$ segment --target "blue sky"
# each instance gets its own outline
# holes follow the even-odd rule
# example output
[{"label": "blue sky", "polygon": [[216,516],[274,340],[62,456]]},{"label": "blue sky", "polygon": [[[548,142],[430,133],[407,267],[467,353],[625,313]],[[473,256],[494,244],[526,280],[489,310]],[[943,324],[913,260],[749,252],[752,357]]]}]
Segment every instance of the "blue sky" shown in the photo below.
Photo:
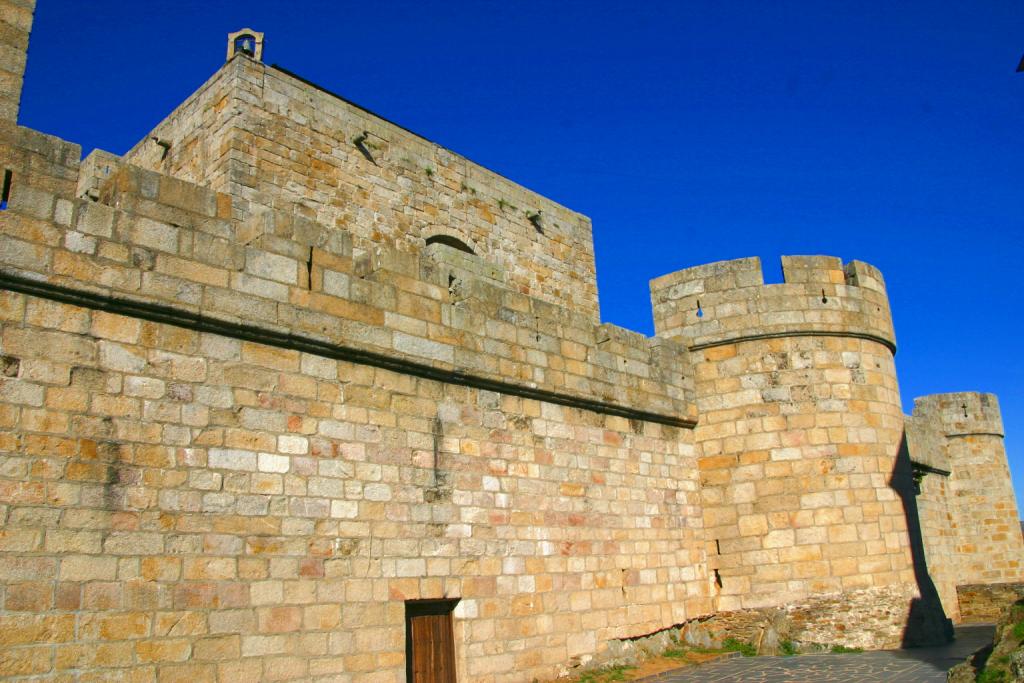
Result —
[{"label": "blue sky", "polygon": [[916,395],[955,390],[991,391],[1000,395],[1016,489],[1024,492],[1024,360],[1022,349],[1021,257],[1024,238],[1024,75],[1013,72],[1024,50],[1024,2],[864,1],[495,2],[346,2],[38,0],[20,123],[80,143],[122,154],[223,63],[226,33],[244,26],[267,32],[265,58],[593,218],[603,319],[648,334],[652,332],[647,281],[693,264],[752,255],[761,256],[769,281],[779,280],[781,254],[829,254],[876,264],[886,275],[898,336],[897,363],[905,409]]}]

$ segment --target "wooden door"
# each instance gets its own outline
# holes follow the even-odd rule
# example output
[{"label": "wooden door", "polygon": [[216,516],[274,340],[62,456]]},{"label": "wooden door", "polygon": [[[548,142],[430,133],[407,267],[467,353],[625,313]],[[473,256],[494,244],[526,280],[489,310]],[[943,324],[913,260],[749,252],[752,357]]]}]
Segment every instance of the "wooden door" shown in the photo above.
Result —
[{"label": "wooden door", "polygon": [[411,601],[406,603],[406,634],[407,676],[408,683],[456,683],[454,640],[452,620],[452,610],[457,601],[444,600],[442,601]]}]

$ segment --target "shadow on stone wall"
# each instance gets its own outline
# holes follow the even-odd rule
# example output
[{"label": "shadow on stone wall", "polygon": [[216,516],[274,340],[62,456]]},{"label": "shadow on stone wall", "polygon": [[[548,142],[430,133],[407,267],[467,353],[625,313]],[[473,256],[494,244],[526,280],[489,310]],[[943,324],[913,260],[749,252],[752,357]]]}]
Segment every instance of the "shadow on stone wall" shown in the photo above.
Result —
[{"label": "shadow on stone wall", "polygon": [[902,647],[918,647],[946,643],[953,639],[953,627],[942,606],[937,589],[928,571],[916,497],[917,493],[905,432],[902,437],[893,472],[889,484],[900,498],[903,506],[909,538],[915,578],[921,596],[912,600],[902,639]]}]

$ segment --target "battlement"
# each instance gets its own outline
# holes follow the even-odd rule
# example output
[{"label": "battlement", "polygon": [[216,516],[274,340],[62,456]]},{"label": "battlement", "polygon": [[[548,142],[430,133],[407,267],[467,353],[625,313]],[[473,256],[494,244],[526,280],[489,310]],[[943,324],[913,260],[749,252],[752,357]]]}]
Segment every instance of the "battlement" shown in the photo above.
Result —
[{"label": "battlement", "polygon": [[760,260],[755,257],[712,263],[682,270],[652,280],[650,287],[657,336],[681,338],[690,348],[721,344],[744,339],[777,336],[830,334],[875,339],[895,351],[895,339],[883,277],[876,268],[859,260],[844,264],[839,258],[827,256],[786,256],[782,258],[784,283],[765,285]]},{"label": "battlement", "polygon": [[946,436],[989,435],[1003,437],[1004,429],[998,399],[994,394],[977,392],[951,392],[915,398],[912,416],[916,419],[926,421],[940,433]]},{"label": "battlement", "polygon": [[[665,354],[664,341],[593,324],[588,314],[519,293],[504,271],[482,258],[438,242],[412,252],[382,245],[358,249],[348,231],[327,228],[304,217],[270,209],[236,221],[232,196],[129,164],[105,152],[96,152],[81,165],[79,177],[56,188],[42,177],[16,183],[0,231],[8,257],[3,270],[12,289],[37,289],[49,296],[80,296],[87,305],[109,309],[123,308],[183,325],[235,330],[234,335],[264,334],[269,344],[324,347],[325,352],[388,367],[402,366],[412,373],[624,416],[684,426],[695,422],[691,376],[683,349]],[[47,224],[45,238],[29,226]]]}]

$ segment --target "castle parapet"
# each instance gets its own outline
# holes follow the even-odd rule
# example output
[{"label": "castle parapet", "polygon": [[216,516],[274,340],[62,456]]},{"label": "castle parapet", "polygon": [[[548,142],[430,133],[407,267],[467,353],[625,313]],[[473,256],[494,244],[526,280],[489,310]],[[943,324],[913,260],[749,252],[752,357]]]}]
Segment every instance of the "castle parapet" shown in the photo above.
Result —
[{"label": "castle parapet", "polygon": [[748,339],[798,335],[839,335],[873,339],[895,351],[895,337],[883,278],[877,268],[857,260],[844,264],[839,258],[827,256],[786,256],[782,258],[784,284],[765,284],[759,258],[755,257],[712,263],[682,270],[652,280],[650,285],[656,333],[660,336],[679,338],[693,349]]},{"label": "castle parapet", "polygon": [[952,392],[915,398],[913,414],[914,418],[925,421],[934,429],[943,435],[949,437],[976,435],[1004,436],[1004,429],[998,399],[994,394],[977,392]]},{"label": "castle parapet", "polygon": [[[271,210],[237,221],[230,195],[126,163],[101,152],[82,166],[77,184],[66,177],[68,169],[54,166],[53,173],[64,178],[58,185],[46,174],[15,183],[10,208],[0,226],[0,239],[8,255],[2,274],[6,288],[189,327],[399,370],[424,377],[625,417],[690,427],[696,419],[687,354],[678,344],[655,339],[594,324],[588,312],[560,306],[518,291],[498,265],[439,243],[413,252],[383,245],[355,248],[351,234],[293,214]],[[42,221],[51,225],[43,239],[36,240],[30,227]]]}]

